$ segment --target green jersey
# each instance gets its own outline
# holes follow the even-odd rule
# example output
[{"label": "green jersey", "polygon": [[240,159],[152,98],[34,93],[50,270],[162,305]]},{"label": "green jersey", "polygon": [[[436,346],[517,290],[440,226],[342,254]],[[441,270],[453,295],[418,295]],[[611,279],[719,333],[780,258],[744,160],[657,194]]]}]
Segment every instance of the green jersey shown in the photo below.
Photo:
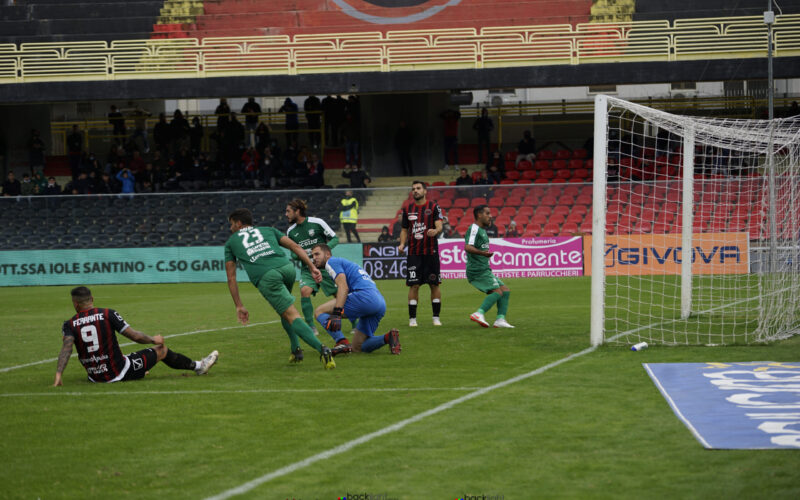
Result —
[{"label": "green jersey", "polygon": [[[471,245],[480,250],[489,251],[489,238],[485,230],[477,224],[474,223],[468,228],[465,239],[465,245]],[[476,276],[486,271],[490,271],[490,266],[489,257],[467,253],[466,272],[468,280],[472,276]]]},{"label": "green jersey", "polygon": [[299,224],[295,223],[290,226],[287,231],[288,237],[298,244],[304,250],[310,255],[313,247],[318,244],[327,244],[332,248],[338,243],[338,239],[335,233],[323,219],[312,217],[306,217],[304,221]]},{"label": "green jersey", "polygon": [[264,274],[268,271],[290,263],[279,243],[280,238],[284,236],[281,232],[272,227],[257,227],[248,226],[231,235],[224,246],[225,261],[241,262],[251,282],[256,286]]}]

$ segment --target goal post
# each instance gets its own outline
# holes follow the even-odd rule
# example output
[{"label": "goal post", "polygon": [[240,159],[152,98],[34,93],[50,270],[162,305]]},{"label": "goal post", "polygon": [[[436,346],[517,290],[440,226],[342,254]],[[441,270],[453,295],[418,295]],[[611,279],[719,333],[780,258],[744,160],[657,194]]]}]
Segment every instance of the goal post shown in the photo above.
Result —
[{"label": "goal post", "polygon": [[746,344],[786,338],[800,331],[800,116],[767,121],[724,118],[705,118],[662,111],[601,94],[595,101],[594,171],[591,258],[587,259],[592,278],[591,319],[591,344],[645,342],[668,345]]}]

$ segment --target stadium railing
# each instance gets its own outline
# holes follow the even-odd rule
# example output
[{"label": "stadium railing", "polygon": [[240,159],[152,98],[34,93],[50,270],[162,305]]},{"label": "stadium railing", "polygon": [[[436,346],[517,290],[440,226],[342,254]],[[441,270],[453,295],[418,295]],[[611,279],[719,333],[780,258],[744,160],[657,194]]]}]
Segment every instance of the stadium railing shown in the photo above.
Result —
[{"label": "stadium railing", "polygon": [[[84,42],[0,44],[0,83],[19,83],[45,81],[232,76],[256,73],[290,75],[331,72],[376,71],[384,72],[426,69],[474,69],[523,65],[527,66],[632,61],[675,61],[763,57],[766,49],[766,30],[760,16],[724,18],[684,19],[673,21],[641,21],[610,23],[585,23],[576,25],[520,26],[457,29],[318,34],[313,35],[162,39]],[[780,15],[773,29],[776,57],[800,55],[800,14]]]}]

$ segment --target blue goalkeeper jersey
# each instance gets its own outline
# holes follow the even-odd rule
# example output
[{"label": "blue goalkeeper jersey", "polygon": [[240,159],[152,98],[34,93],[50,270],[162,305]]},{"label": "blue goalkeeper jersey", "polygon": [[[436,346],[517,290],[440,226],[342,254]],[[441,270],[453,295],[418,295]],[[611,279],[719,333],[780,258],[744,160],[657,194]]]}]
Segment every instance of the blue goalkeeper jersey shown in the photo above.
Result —
[{"label": "blue goalkeeper jersey", "polygon": [[358,291],[377,291],[377,286],[367,273],[360,267],[356,264],[345,259],[337,257],[331,257],[325,266],[326,270],[333,280],[335,281],[337,275],[341,274],[345,275],[348,288],[350,293]]}]

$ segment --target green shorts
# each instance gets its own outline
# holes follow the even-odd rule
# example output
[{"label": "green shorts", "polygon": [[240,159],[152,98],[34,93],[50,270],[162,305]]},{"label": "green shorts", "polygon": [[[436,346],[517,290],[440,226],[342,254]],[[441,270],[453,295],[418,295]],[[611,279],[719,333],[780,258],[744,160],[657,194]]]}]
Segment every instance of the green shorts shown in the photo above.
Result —
[{"label": "green shorts", "polygon": [[321,283],[317,284],[313,279],[310,272],[307,267],[303,266],[302,265],[299,282],[300,288],[305,287],[309,287],[313,290],[312,295],[316,295],[317,291],[321,288],[325,296],[330,296],[335,295],[337,288],[334,282],[329,275],[324,269],[320,269],[323,279]]},{"label": "green shorts", "polygon": [[270,304],[278,314],[282,314],[294,303],[295,299],[291,293],[295,279],[295,269],[293,264],[290,263],[283,266],[269,270],[263,275],[256,286],[262,295]]},{"label": "green shorts", "polygon": [[482,292],[486,293],[490,293],[495,290],[504,285],[504,283],[493,274],[490,270],[488,270],[476,275],[467,277],[470,284]]}]

